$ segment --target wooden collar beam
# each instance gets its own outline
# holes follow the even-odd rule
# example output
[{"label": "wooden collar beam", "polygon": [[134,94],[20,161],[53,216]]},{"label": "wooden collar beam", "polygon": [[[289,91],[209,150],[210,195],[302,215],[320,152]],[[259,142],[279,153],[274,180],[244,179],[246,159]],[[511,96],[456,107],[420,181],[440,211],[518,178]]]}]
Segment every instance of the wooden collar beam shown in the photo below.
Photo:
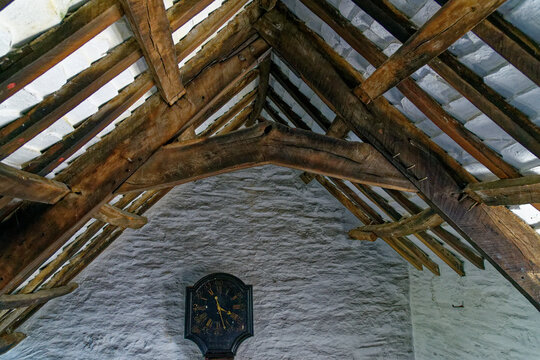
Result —
[{"label": "wooden collar beam", "polygon": [[471,184],[465,188],[464,192],[477,201],[482,202],[488,205],[515,205],[535,203],[540,203],[540,175],[533,175],[515,179],[506,179],[494,181]]},{"label": "wooden collar beam", "polygon": [[[534,306],[540,309],[540,238],[533,229],[506,209],[498,207],[489,207],[482,204],[472,208],[473,201],[458,201],[462,185],[455,176],[456,172],[436,152],[433,142],[406,120],[394,116],[384,101],[374,101],[368,108],[357,98],[336,68],[340,64],[328,60],[334,56],[324,45],[319,45],[320,40],[303,28],[281,5],[264,15],[255,26],[260,33],[270,44],[296,71],[304,81],[309,82],[318,89],[317,93],[332,105],[333,110],[345,120],[353,130],[357,131],[417,187],[428,204],[490,260],[492,264],[516,286],[531,302]],[[342,73],[347,74],[347,69],[341,69]]]},{"label": "wooden collar beam", "polygon": [[302,130],[292,129],[276,124],[266,123],[233,133],[190,143],[171,144],[162,148],[157,152],[118,189],[118,193],[168,187],[211,176],[252,167],[269,164],[293,168],[344,179],[389,188],[411,191],[415,190],[408,181],[401,175],[369,144],[348,142]]},{"label": "wooden collar beam", "polygon": [[74,291],[79,286],[75,283],[70,283],[70,284],[49,289],[40,290],[34,293],[24,294],[0,295],[0,309],[10,309],[30,306],[47,302],[51,299],[66,295]]}]

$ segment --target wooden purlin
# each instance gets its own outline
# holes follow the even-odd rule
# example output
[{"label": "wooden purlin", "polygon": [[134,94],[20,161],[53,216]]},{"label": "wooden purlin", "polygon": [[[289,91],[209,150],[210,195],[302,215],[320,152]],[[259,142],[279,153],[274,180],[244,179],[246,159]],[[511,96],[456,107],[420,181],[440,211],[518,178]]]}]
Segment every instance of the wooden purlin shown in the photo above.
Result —
[{"label": "wooden purlin", "polygon": [[[154,96],[150,98],[136,110],[130,121],[123,121],[114,131],[76,160],[57,177],[69,184],[74,191],[73,196],[69,195],[56,205],[48,209],[29,207],[23,211],[30,217],[23,216],[20,209],[18,219],[28,221],[23,232],[16,223],[6,221],[0,225],[6,234],[14,233],[13,242],[3,243],[0,258],[0,269],[3,274],[2,293],[12,290],[23,279],[61,246],[81,224],[85,223],[91,213],[109,199],[113,191],[158,147],[169,140],[197,110],[206,104],[205,98],[213,98],[224,86],[229,84],[241,73],[246,65],[254,62],[269,49],[263,41],[256,41],[236,56],[226,61],[215,64],[205,69],[206,65],[212,62],[213,58],[207,58],[207,64],[201,63],[200,74],[187,85],[193,93],[185,95],[174,107],[169,107]],[[69,209],[78,208],[80,214],[87,214],[75,219],[73,212],[69,213]],[[23,249],[18,244],[31,243],[32,247]],[[87,172],[94,174],[100,173],[101,182]],[[62,218],[60,226],[51,226]],[[41,234],[45,234],[36,241],[32,239]],[[13,251],[17,254],[17,259],[10,255]],[[107,171],[94,171],[98,167]],[[115,152],[110,151],[119,146]],[[219,74],[217,80],[214,74]],[[41,212],[43,216],[36,217]],[[35,222],[34,226],[28,225]]]},{"label": "wooden purlin", "polygon": [[391,107],[382,97],[375,101],[367,108],[352,94],[348,85],[340,75],[348,71],[344,66],[337,72],[339,64],[336,60],[328,61],[334,51],[327,46],[318,44],[321,40],[287,14],[288,10],[282,6],[278,6],[279,11],[274,10],[264,15],[255,26],[261,34],[286,61],[291,64],[306,82],[311,82],[349,125],[358,131],[404,174],[414,183],[430,206],[438,211],[440,215],[485,254],[496,268],[512,282],[536,307],[540,308],[539,254],[540,239],[534,231],[508,210],[482,205],[471,207],[472,202],[465,200],[459,203],[458,198],[462,184],[456,181],[456,171],[451,171],[444,157],[437,155],[435,146],[430,139],[407,120],[400,120],[399,116],[394,115],[397,110]]},{"label": "wooden purlin", "polygon": [[[457,60],[453,55],[446,51],[427,64],[455,89],[517,141],[538,157],[540,157],[540,129],[522,112],[511,105],[499,94],[485,83],[482,78]],[[417,30],[416,26],[403,14],[387,1],[367,0],[353,0],[353,2],[377,21],[391,34],[404,44]]]}]

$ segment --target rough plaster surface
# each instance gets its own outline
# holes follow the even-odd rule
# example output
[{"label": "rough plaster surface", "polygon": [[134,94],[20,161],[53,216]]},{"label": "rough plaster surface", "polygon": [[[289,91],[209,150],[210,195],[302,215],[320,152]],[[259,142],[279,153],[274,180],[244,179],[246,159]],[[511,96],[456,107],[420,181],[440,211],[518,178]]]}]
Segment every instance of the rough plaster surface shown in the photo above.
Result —
[{"label": "rough plaster surface", "polygon": [[264,167],[221,176],[178,187],[147,213],[151,222],[139,231],[128,231],[75,280],[81,285],[75,293],[49,303],[21,329],[30,337],[1,359],[200,359],[200,352],[194,343],[183,339],[184,289],[206,274],[220,271],[232,273],[254,287],[255,336],[241,345],[237,359],[413,359],[413,351],[409,304],[409,285],[407,265],[383,242],[363,243],[347,239],[347,230],[358,225],[357,221],[316,182],[305,186],[294,171],[273,167]]},{"label": "rough plaster surface", "polygon": [[415,357],[418,360],[460,359],[465,360],[492,359],[517,360],[536,360],[540,358],[540,313],[505,279],[487,262],[484,272],[466,263],[467,276],[461,278],[447,271],[443,272],[439,278],[425,272],[420,272],[410,269],[410,289]]}]

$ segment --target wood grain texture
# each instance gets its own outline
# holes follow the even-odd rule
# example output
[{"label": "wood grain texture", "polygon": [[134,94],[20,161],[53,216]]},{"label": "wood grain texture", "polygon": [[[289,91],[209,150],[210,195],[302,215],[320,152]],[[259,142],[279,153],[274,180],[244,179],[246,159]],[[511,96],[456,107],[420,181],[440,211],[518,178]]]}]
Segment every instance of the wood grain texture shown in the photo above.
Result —
[{"label": "wood grain texture", "polygon": [[540,175],[533,175],[515,179],[509,179],[473,184],[468,185],[463,191],[471,197],[488,205],[516,205],[534,203],[540,203]]},{"label": "wood grain texture", "polygon": [[392,236],[394,237],[410,235],[421,231],[425,231],[437,226],[439,226],[445,221],[431,209],[427,209],[419,213],[409,217],[407,217],[395,222],[372,225],[368,225],[356,228],[350,231],[349,234],[352,238],[364,237],[365,233],[373,233],[380,237],[385,236]]},{"label": "wood grain texture", "polygon": [[372,101],[383,94],[426,64],[433,58],[441,53],[500,6],[506,0],[450,0],[435,14],[362,84],[355,92],[366,102]]},{"label": "wood grain texture", "polygon": [[[300,75],[304,81],[312,84],[327,101],[333,103],[333,109],[356,131],[383,154],[389,161],[414,183],[430,206],[455,228],[489,259],[495,267],[513,283],[536,307],[540,308],[540,239],[537,233],[506,209],[481,205],[471,208],[472,201],[457,201],[462,188],[450,169],[434,152],[429,150],[433,145],[430,139],[415,130],[409,122],[390,117],[385,108],[380,108],[380,102],[375,102],[368,108],[353,94],[345,81],[328,60],[327,50],[321,49],[312,35],[301,27],[283,7],[279,7],[263,16],[256,26],[260,33]],[[399,157],[393,157],[399,153]]]},{"label": "wood grain texture", "polygon": [[259,65],[260,70],[259,75],[259,82],[257,92],[257,97],[254,104],[254,109],[250,116],[248,120],[247,125],[249,127],[253,125],[260,115],[265,101],[269,84],[269,77],[271,61],[271,55]]},{"label": "wood grain texture", "polygon": [[258,58],[268,50],[268,46],[264,41],[260,40],[255,42],[236,56],[210,66],[214,59],[208,56],[206,64],[201,62],[198,76],[189,83],[190,92],[172,107],[153,95],[127,119],[122,122],[114,131],[76,160],[58,176],[57,180],[67,183],[74,191],[52,207],[29,206],[18,211],[17,221],[4,221],[0,226],[8,241],[2,242],[0,252],[0,293],[9,292],[53,254],[77,229],[89,219],[94,212],[112,197],[112,192],[158,148],[178,134],[183,126],[207,103],[204,99],[212,99],[225,87],[242,74],[245,64],[257,63]]},{"label": "wood grain texture", "polygon": [[139,229],[145,225],[149,220],[145,217],[139,216],[128,212],[111,205],[106,204],[99,209],[99,210],[94,216],[97,220],[116,226],[123,228]]},{"label": "wood grain texture", "polygon": [[[517,141],[538,157],[540,153],[540,128],[530,121],[527,115],[508,103],[503,97],[485,83],[482,78],[457,60],[453,55],[446,51],[429,62],[430,67],[457,91],[491,119]],[[405,43],[417,30],[416,26],[403,14],[388,1],[360,0],[352,0],[358,6],[372,17],[401,42]],[[499,22],[497,26],[504,27],[504,22]],[[492,19],[497,19],[496,14],[492,14]],[[514,41],[520,37],[514,36]],[[512,33],[511,29],[505,33]],[[521,42],[526,45],[526,40]]]},{"label": "wood grain texture", "polygon": [[171,144],[160,149],[135,173],[119,188],[118,193],[168,187],[215,175],[261,165],[270,164],[304,170],[316,173],[384,187],[414,190],[394,169],[390,169],[385,160],[370,145],[343,141],[306,131],[289,129],[279,124],[263,124],[225,136],[214,137],[192,143]]},{"label": "wood grain texture", "polygon": [[211,136],[216,133],[219,129],[233,118],[248,105],[253,102],[256,97],[258,93],[256,88],[246,95],[222,115],[211,124],[207,128],[201,132],[201,137],[206,137]]},{"label": "wood grain texture", "polygon": [[6,295],[0,295],[0,309],[9,309],[32,306],[33,305],[44,303],[52,299],[66,295],[78,288],[78,284],[74,283],[71,283],[67,285],[44,290],[38,290],[37,292],[26,294],[22,293]]},{"label": "wood grain texture", "polygon": [[120,0],[123,6],[126,16],[131,24],[131,28],[137,40],[146,60],[150,71],[154,78],[155,83],[166,102],[171,105],[184,95],[185,90],[181,79],[170,26],[164,4],[162,0]]},{"label": "wood grain texture", "polygon": [[42,203],[51,204],[55,204],[72,191],[63,183],[45,178],[34,174],[19,170],[4,164],[0,162],[0,195],[13,198],[19,198],[25,200]]},{"label": "wood grain texture", "polygon": [[[540,52],[537,45],[518,29],[504,19],[501,15],[494,13],[471,30],[481,39],[500,55],[513,65],[536,84],[540,86]],[[436,0],[440,5],[444,5],[449,0]]]},{"label": "wood grain texture", "polygon": [[124,12],[115,0],[92,0],[82,6],[58,25],[24,46],[6,55],[0,59],[0,103],[11,96],[72,53],[96,35],[121,18]]}]

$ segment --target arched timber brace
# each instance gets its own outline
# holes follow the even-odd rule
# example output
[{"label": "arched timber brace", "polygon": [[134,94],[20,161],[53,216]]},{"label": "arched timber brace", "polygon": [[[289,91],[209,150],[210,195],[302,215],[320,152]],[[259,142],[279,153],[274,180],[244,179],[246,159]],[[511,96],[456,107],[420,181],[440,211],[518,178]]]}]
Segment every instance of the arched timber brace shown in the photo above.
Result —
[{"label": "arched timber brace", "polygon": [[331,62],[329,51],[282,6],[278,6],[263,16],[254,26],[262,36],[297,73],[304,81],[316,88],[317,92],[346,123],[379,151],[420,190],[420,194],[435,211],[488,258],[490,262],[526,296],[534,306],[540,309],[540,238],[536,232],[507,209],[500,207],[490,207],[483,204],[472,206],[475,202],[469,199],[458,201],[464,184],[455,177],[455,171],[439,153],[432,141],[406,120],[393,115],[388,109],[384,98],[379,98],[367,106],[356,96],[343,77],[346,72],[339,73],[335,64]]},{"label": "arched timber brace", "polygon": [[119,188],[118,193],[146,190],[176,185],[219,174],[262,165],[270,164],[292,168],[377,186],[408,191],[416,190],[409,181],[388,163],[371,145],[363,143],[348,142],[302,130],[288,128],[276,123],[263,123],[251,128],[226,135],[193,142],[167,145],[157,152]]}]

